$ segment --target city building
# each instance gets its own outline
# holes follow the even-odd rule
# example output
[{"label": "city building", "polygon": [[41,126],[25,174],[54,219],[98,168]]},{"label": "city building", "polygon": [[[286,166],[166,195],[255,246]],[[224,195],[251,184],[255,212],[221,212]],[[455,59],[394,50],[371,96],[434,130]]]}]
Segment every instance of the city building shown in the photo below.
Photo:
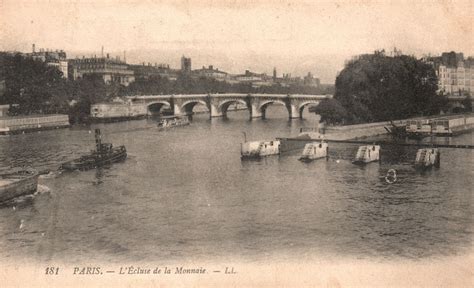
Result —
[{"label": "city building", "polygon": [[32,53],[27,53],[23,54],[27,57],[31,57],[35,60],[39,60],[46,63],[49,67],[50,66],[56,67],[59,71],[61,71],[64,78],[68,78],[68,63],[67,59],[66,54],[63,50],[57,50],[41,49],[38,51],[36,51],[35,44],[32,44]]},{"label": "city building", "polygon": [[191,73],[192,66],[191,65],[191,58],[188,58],[183,55],[181,59],[181,72],[184,73]]},{"label": "city building", "polygon": [[146,64],[144,61],[141,65],[129,65],[129,69],[133,70],[135,79],[148,79],[156,77],[166,78],[170,80],[177,80],[178,71],[170,68],[169,64],[159,64],[155,63],[153,66],[151,63]]},{"label": "city building", "polygon": [[303,83],[305,86],[318,87],[320,86],[320,79],[313,76],[311,72],[307,72],[309,73],[304,77],[303,82]]},{"label": "city building", "polygon": [[429,57],[424,60],[429,63],[434,67],[438,77],[438,88],[439,92],[443,92],[445,94],[455,96],[461,96],[467,94],[473,95],[474,91],[474,59],[472,56],[465,59],[463,53],[447,52],[438,57]]},{"label": "city building", "polygon": [[224,81],[228,79],[228,73],[225,72],[213,67],[213,65],[211,65],[207,67],[204,66],[200,69],[194,70],[192,71],[193,75],[193,76],[198,77],[209,78],[214,79],[218,81]]},{"label": "city building", "polygon": [[129,69],[127,64],[118,57],[112,59],[108,53],[106,57],[95,57],[69,60],[69,77],[74,80],[82,78],[86,75],[97,75],[101,76],[104,82],[108,84],[114,83],[118,83],[122,85],[127,86],[135,80],[134,71]]}]

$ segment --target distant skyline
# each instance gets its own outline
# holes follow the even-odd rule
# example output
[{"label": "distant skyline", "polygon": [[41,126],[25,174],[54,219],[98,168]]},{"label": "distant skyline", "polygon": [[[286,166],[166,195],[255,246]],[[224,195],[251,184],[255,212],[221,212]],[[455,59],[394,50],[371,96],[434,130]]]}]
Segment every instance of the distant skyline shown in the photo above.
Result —
[{"label": "distant skyline", "polygon": [[123,51],[127,50],[127,62],[135,63],[148,62],[168,63],[176,69],[183,54],[192,58],[193,69],[210,65],[231,73],[241,73],[247,69],[270,74],[275,66],[279,74],[288,73],[301,76],[310,71],[324,83],[333,83],[337,74],[344,66],[344,62],[353,56],[381,49],[389,51],[396,47],[404,53],[419,56],[452,51],[463,52],[466,56],[474,55],[473,25],[474,5],[471,1],[420,1],[415,4],[408,1],[339,1],[335,2],[291,1],[198,1],[117,1],[103,0],[91,2],[77,0],[63,2],[55,0],[23,1],[2,0],[1,19],[0,50],[31,51],[32,42],[39,48],[65,49],[69,57],[84,55],[100,55],[101,47],[113,55],[123,56]]}]

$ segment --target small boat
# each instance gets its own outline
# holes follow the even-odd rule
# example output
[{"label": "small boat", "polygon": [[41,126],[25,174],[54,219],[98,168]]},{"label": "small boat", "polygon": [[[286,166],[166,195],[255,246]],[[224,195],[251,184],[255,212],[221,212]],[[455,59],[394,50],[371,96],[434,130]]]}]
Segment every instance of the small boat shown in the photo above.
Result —
[{"label": "small boat", "polygon": [[364,146],[359,146],[355,159],[351,162],[354,164],[363,165],[372,162],[381,160],[380,159],[380,146],[378,145],[368,145]]},{"label": "small boat", "polygon": [[298,160],[305,162],[309,162],[316,159],[324,158],[328,156],[328,145],[326,142],[320,141],[322,142],[317,142],[307,143],[304,148],[301,156]]},{"label": "small boat", "polygon": [[70,171],[77,170],[86,170],[95,168],[107,165],[125,160],[127,156],[127,152],[125,146],[113,147],[113,145],[109,143],[102,143],[101,138],[100,129],[96,129],[95,132],[96,146],[96,150],[91,151],[91,153],[87,155],[82,156],[79,158],[66,162],[61,165],[61,169]]},{"label": "small boat", "polygon": [[35,170],[21,170],[6,174],[0,174],[0,203],[14,198],[20,196],[31,194],[35,193],[37,189],[39,173]]},{"label": "small boat", "polygon": [[435,148],[424,148],[418,150],[416,155],[415,164],[415,168],[420,169],[425,169],[429,168],[433,166],[437,168],[441,167],[440,166],[440,153],[439,149]]},{"label": "small boat", "polygon": [[190,123],[187,117],[185,118],[184,118],[177,116],[165,116],[164,118],[163,116],[158,124],[158,127],[162,130],[169,128],[171,128],[181,126],[185,126],[190,124]]},{"label": "small boat", "polygon": [[272,155],[276,155],[280,153],[280,141],[248,141],[250,142],[245,142],[241,144],[241,159],[250,158],[258,158],[267,156]]}]

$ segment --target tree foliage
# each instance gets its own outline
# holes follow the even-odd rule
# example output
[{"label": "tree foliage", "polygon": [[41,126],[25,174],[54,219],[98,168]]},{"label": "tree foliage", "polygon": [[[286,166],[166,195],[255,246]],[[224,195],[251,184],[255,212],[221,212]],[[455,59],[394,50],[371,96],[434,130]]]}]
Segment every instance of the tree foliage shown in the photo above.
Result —
[{"label": "tree foliage", "polygon": [[43,62],[23,57],[18,54],[13,56],[8,56],[2,55],[3,73],[5,84],[5,92],[2,101],[5,104],[19,104],[21,114],[44,113],[48,113],[57,108],[61,104],[57,101],[60,93],[65,81],[62,77],[62,73],[54,67],[48,66]]},{"label": "tree foliage", "polygon": [[200,78],[195,78],[185,74],[180,74],[175,81],[160,77],[151,77],[147,79],[137,79],[127,87],[122,87],[120,91],[121,95],[149,95],[172,94],[192,94],[215,93],[264,93],[287,94],[331,94],[335,91],[331,87],[322,88],[297,85],[292,85],[285,87],[278,84],[269,86],[254,87],[249,83],[239,83],[233,84],[223,81],[219,81],[215,79],[202,77]]},{"label": "tree foliage", "polygon": [[92,104],[109,101],[117,96],[136,95],[186,94],[223,93],[268,93],[291,94],[327,94],[332,93],[333,87],[320,88],[297,85],[283,86],[278,84],[270,86],[254,87],[249,83],[241,83],[233,84],[208,78],[197,78],[181,73],[176,80],[159,77],[151,77],[147,79],[138,78],[127,87],[114,83],[105,84],[101,76],[97,75],[84,75],[82,79],[72,80],[65,79],[59,70],[41,61],[30,58],[20,54],[14,55],[6,53],[0,53],[0,85],[0,104],[19,104],[15,113],[26,115],[36,113],[42,114],[57,113],[69,114],[72,122],[81,122],[86,120],[90,112],[90,108]]},{"label": "tree foliage", "polygon": [[341,104],[338,100],[334,99],[323,99],[319,105],[310,108],[309,111],[321,115],[321,121],[328,123],[337,124],[343,124],[347,121],[348,117],[348,112]]},{"label": "tree foliage", "polygon": [[411,56],[404,55],[392,57],[385,56],[383,52],[376,52],[375,54],[363,55],[356,59],[349,62],[336,79],[336,92],[334,96],[348,112],[349,121],[355,123],[392,120],[421,115],[430,115],[438,113],[446,104],[446,98],[436,94],[437,88],[437,77],[433,67]]}]

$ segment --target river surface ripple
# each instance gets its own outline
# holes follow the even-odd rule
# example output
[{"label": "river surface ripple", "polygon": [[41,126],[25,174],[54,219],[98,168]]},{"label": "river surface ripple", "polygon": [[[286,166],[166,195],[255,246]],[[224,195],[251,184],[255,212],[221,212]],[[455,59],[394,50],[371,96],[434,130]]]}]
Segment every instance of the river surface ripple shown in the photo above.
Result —
[{"label": "river surface ripple", "polygon": [[[473,235],[473,203],[474,155],[472,150],[441,148],[441,168],[419,173],[411,167],[417,149],[410,147],[382,147],[382,162],[359,167],[349,163],[358,146],[350,144],[330,144],[330,159],[304,163],[298,162],[299,151],[255,161],[240,161],[240,146],[245,131],[249,140],[271,139],[297,134],[300,127],[314,125],[313,115],[305,114],[308,119],[289,121],[283,107],[270,107],[267,112],[267,119],[249,121],[246,111],[229,113],[229,119],[208,119],[208,115],[195,115],[191,125],[166,131],[158,131],[154,119],[79,127],[0,138],[0,172],[25,165],[40,169],[56,169],[60,163],[78,156],[94,148],[93,129],[99,127],[107,142],[126,145],[129,156],[127,160],[111,167],[83,172],[69,172],[42,178],[40,182],[48,191],[0,208],[0,257],[11,260],[24,259],[43,261],[93,262],[98,261],[180,261],[184,259],[202,259],[256,261],[269,261],[343,256],[367,259],[414,259],[460,255],[471,252]],[[446,139],[437,139],[443,143],[473,144],[473,133]],[[399,181],[391,185],[379,179],[391,168],[398,169]]]}]

